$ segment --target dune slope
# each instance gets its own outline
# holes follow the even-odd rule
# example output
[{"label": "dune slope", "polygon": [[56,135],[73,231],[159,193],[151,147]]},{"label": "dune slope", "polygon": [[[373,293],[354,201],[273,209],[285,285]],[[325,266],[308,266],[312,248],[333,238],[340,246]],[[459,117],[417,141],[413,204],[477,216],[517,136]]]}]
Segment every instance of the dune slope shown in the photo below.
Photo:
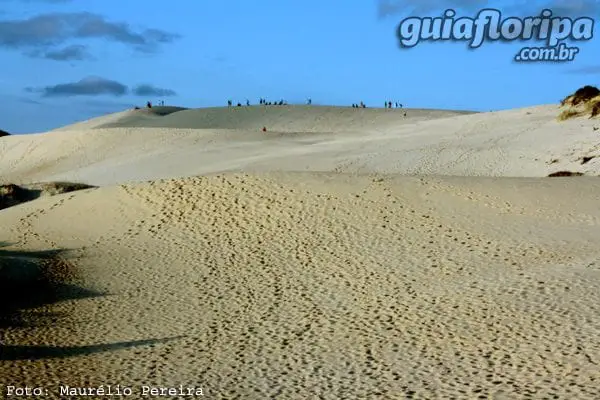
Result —
[{"label": "dune slope", "polygon": [[[15,384],[35,383],[53,389],[57,382],[78,386],[120,384],[139,390],[141,385],[200,386],[210,398],[273,398],[304,399],[318,394],[325,399],[356,398],[553,398],[595,398],[598,394],[600,275],[600,217],[597,211],[600,182],[593,178],[520,179],[365,176],[325,173],[273,173],[256,175],[232,174],[114,186],[40,199],[0,212],[0,238],[12,238],[21,250],[45,248],[70,250],[62,256],[78,270],[77,285],[97,294],[23,312],[20,326],[9,326],[3,331],[4,358],[0,359],[0,376]],[[40,322],[39,313],[54,316],[45,323]]]},{"label": "dune slope", "polygon": [[[177,120],[166,127],[144,128],[138,120],[134,127],[99,128],[108,124],[107,119],[126,126],[133,114],[109,116],[92,123],[94,128],[71,128],[50,133],[4,138],[0,143],[0,165],[3,183],[26,183],[44,181],[70,181],[102,185],[232,171],[331,171],[355,173],[384,173],[481,176],[544,177],[559,171],[570,171],[595,176],[600,175],[600,148],[598,144],[598,121],[587,119],[557,122],[558,106],[552,105],[498,112],[460,115],[429,111],[407,110],[408,116],[404,118],[402,110],[361,110],[320,107],[284,107],[182,110],[164,116],[150,115],[141,109],[141,118],[159,122],[171,117]],[[182,129],[195,124],[207,129]],[[267,133],[259,129],[264,124],[269,126]],[[227,117],[240,114],[240,119]],[[272,125],[281,130],[271,130]]]},{"label": "dune slope", "polygon": [[374,125],[384,126],[408,119],[412,121],[433,119],[457,115],[472,114],[471,112],[413,109],[408,110],[400,109],[383,109],[377,108],[355,109],[348,107],[320,106],[285,106],[257,106],[224,108],[222,107],[195,109],[176,109],[168,108],[165,113],[162,107],[149,110],[139,110],[119,119],[97,126],[99,128],[134,128],[145,127],[183,129],[230,129],[259,130],[266,126],[269,130],[287,132],[334,132],[352,130],[362,130],[370,128]]}]

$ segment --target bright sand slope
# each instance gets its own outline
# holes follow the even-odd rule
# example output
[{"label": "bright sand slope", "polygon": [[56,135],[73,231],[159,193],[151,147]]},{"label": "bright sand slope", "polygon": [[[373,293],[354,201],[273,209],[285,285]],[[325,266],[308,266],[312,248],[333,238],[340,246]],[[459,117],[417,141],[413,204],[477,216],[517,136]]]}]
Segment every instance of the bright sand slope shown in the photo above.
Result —
[{"label": "bright sand slope", "polygon": [[[377,398],[474,398],[493,395],[497,398],[598,398],[600,353],[600,215],[598,205],[600,182],[593,178],[412,177],[308,172],[275,172],[216,175],[110,186],[45,198],[0,211],[0,240],[15,244],[0,249],[0,258],[27,251],[68,249],[56,273],[69,271],[66,281],[74,286],[57,286],[50,306],[11,312],[11,319],[3,318],[0,382],[46,386],[50,398],[58,398],[57,383],[79,386],[117,384],[133,387],[136,394],[142,385],[201,386],[209,398]],[[142,150],[159,142],[158,136],[189,139],[194,133],[92,130],[68,133],[86,154],[115,158],[110,162],[91,161],[79,172],[86,157],[73,150],[55,164],[34,171],[32,159],[44,156],[38,141],[45,141],[49,155],[70,143],[58,131],[29,140],[30,155],[14,156],[9,173],[20,177],[88,176],[88,184],[140,179],[150,172],[135,168],[143,150],[134,151],[134,136]],[[152,173],[168,176],[193,163],[189,160],[173,166],[157,154]],[[465,149],[475,171],[486,172],[491,160],[477,154],[486,149]],[[438,136],[448,138],[444,148],[459,148],[443,130],[455,122],[438,120]],[[576,140],[560,149],[550,130],[548,143],[559,151],[593,142]],[[129,148],[132,164],[118,165],[126,159],[115,138],[118,134]],[[522,154],[542,153],[543,142],[531,140]],[[238,155],[233,144],[220,155],[223,165]],[[526,135],[507,122],[503,128],[524,142]],[[571,137],[583,138],[588,130],[572,124]],[[380,160],[383,170],[393,169],[383,156],[370,159],[374,166]],[[13,301],[21,303],[34,293],[17,292]],[[278,166],[273,158],[263,158],[263,168]],[[480,114],[453,118],[482,118],[481,126],[490,126]],[[177,140],[163,140],[164,145],[176,149]],[[288,154],[282,170],[295,163]],[[542,167],[532,161],[528,164],[542,175]],[[420,145],[426,150],[436,131]],[[62,165],[73,166],[68,172],[56,171]],[[110,169],[105,177],[96,163]],[[439,157],[420,165],[437,165]],[[308,160],[298,157],[298,170]],[[515,125],[533,117],[526,113]],[[24,143],[13,141],[13,152]]]},{"label": "bright sand slope", "polygon": [[[164,116],[149,115],[145,110],[129,111],[78,124],[47,134],[19,135],[0,139],[0,182],[71,181],[100,185],[241,170],[246,172],[295,171],[375,172],[382,173],[541,177],[563,169],[600,176],[600,159],[599,132],[592,128],[599,125],[598,120],[578,119],[557,123],[558,106],[551,105],[489,113],[461,115],[436,110],[406,110],[407,117],[403,116],[404,110],[364,109],[325,107],[251,107],[180,111]],[[585,164],[581,164],[583,157],[593,157]],[[268,126],[268,133],[261,132],[262,126]]]}]

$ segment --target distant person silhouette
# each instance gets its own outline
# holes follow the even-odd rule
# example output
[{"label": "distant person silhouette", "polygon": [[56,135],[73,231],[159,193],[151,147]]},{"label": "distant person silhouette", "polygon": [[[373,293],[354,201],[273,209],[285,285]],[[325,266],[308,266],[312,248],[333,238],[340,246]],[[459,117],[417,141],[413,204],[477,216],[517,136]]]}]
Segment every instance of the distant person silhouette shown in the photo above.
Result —
[{"label": "distant person silhouette", "polygon": [[153,102],[149,101],[147,103],[147,108],[152,108],[152,103]]},{"label": "distant person silhouette", "polygon": [[246,106],[250,106],[250,101],[248,100],[246,100]]},{"label": "distant person silhouette", "polygon": [[229,107],[233,106],[232,105],[232,101],[231,100],[227,100],[229,101],[227,102]]}]

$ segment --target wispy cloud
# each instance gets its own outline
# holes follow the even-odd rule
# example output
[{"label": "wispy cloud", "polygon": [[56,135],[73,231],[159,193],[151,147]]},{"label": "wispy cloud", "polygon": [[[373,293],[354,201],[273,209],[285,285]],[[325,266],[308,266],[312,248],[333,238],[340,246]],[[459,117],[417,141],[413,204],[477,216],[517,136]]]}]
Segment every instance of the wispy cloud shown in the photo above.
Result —
[{"label": "wispy cloud", "polygon": [[600,1],[596,0],[556,0],[548,3],[548,8],[552,10],[555,15],[562,16],[574,16],[578,17],[585,16],[593,17],[600,14]]},{"label": "wispy cloud", "polygon": [[28,104],[30,104],[41,105],[45,103],[39,101],[28,98],[26,98],[22,97],[24,98],[19,98],[18,101]]},{"label": "wispy cloud", "polygon": [[[139,52],[153,53],[159,50],[162,45],[169,44],[179,38],[177,34],[155,29],[135,30],[126,23],[110,21],[98,14],[83,12],[85,13],[52,13],[42,14],[26,19],[16,19],[0,20],[0,47],[26,51],[27,56],[42,56],[48,52],[57,52],[56,47],[65,44],[68,40],[101,39],[124,44]],[[70,47],[72,58],[74,47]]]},{"label": "wispy cloud", "polygon": [[79,81],[70,83],[64,83],[51,86],[47,86],[42,88],[29,88],[25,90],[30,92],[39,93],[44,97],[62,97],[85,96],[93,96],[106,95],[119,97],[128,93],[128,87],[119,82],[99,77],[88,77]]},{"label": "wispy cloud", "polygon": [[72,45],[52,50],[46,50],[46,51],[37,49],[27,54],[33,57],[42,58],[57,61],[74,61],[93,60],[94,58],[88,51],[87,46],[81,45]]},{"label": "wispy cloud", "polygon": [[137,96],[158,96],[162,97],[169,96],[176,96],[176,92],[170,89],[157,87],[151,84],[142,84],[135,86],[132,90],[126,85],[117,81],[96,76],[89,76],[78,81],[53,85],[40,88],[25,88],[26,92],[39,94],[43,97],[104,96],[120,97],[130,94]]},{"label": "wispy cloud", "polygon": [[576,17],[587,16],[592,17],[600,13],[600,0],[535,0],[531,1],[515,0],[504,2],[502,6],[494,4],[487,0],[458,0],[454,1],[442,0],[376,0],[377,12],[379,18],[384,18],[394,15],[410,15],[429,14],[433,13],[440,14],[444,11],[449,8],[466,11],[474,11],[483,8],[494,7],[518,15],[537,15],[542,9],[546,8],[552,10],[555,15]]},{"label": "wispy cloud", "polygon": [[137,86],[133,89],[133,93],[137,96],[157,96],[162,97],[175,96],[176,92],[170,89],[159,88],[149,84],[143,84]]},{"label": "wispy cloud", "polygon": [[509,2],[502,9],[507,12],[519,16],[529,16],[538,15],[544,9],[550,9],[555,17],[569,17],[573,18],[586,17],[596,17],[600,12],[600,0],[537,0],[524,3],[517,1]]},{"label": "wispy cloud", "polygon": [[393,15],[409,15],[427,14],[433,12],[437,12],[441,13],[449,8],[458,9],[469,10],[482,7],[486,7],[489,1],[481,0],[459,0],[451,2],[446,0],[377,0],[377,12],[379,18],[384,18]]},{"label": "wispy cloud", "polygon": [[600,65],[592,65],[594,66],[589,66],[571,69],[566,71],[569,73],[576,74],[589,74],[587,75],[595,74],[599,74],[600,76]]}]

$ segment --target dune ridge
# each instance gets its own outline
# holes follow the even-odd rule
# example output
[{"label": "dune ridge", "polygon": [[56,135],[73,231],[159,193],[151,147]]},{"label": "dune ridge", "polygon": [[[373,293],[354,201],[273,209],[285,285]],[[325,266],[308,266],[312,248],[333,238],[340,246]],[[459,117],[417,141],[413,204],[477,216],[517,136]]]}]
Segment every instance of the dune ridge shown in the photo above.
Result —
[{"label": "dune ridge", "polygon": [[[173,116],[184,113],[200,120],[223,124],[228,128],[184,129],[174,123],[172,127],[157,128],[137,127],[100,128],[110,122],[116,124],[139,110],[103,117],[93,123],[93,129],[79,129],[77,125],[47,134],[23,135],[7,138],[0,143],[0,163],[3,183],[20,183],[48,181],[67,181],[98,185],[104,185],[232,171],[265,172],[273,170],[296,171],[332,171],[354,173],[384,173],[473,176],[544,177],[561,170],[593,176],[600,175],[597,121],[584,119],[557,122],[558,106],[548,105],[523,109],[461,115],[444,112],[416,111],[406,110],[408,117],[404,117],[401,110],[357,110],[349,108],[337,111],[324,106],[325,112],[338,112],[348,118],[347,124],[323,123],[329,118],[320,118],[318,112],[322,107],[299,107],[294,113],[304,115],[303,124],[296,122],[284,123],[285,107],[274,106],[259,110],[240,108],[213,110],[187,110],[174,112]],[[246,113],[262,116],[254,121],[257,129],[233,129],[239,122],[229,120],[229,115]],[[363,129],[352,128],[354,119],[362,117]],[[270,127],[266,133],[257,128],[264,125]],[[282,130],[270,129],[278,122]],[[589,162],[581,163],[586,156]]]},{"label": "dune ridge", "polygon": [[184,109],[172,107],[154,107],[150,110],[146,109],[137,110],[117,120],[101,124],[96,128],[139,128],[143,127],[154,128],[189,129],[228,129],[259,130],[266,126],[270,130],[284,132],[332,132],[348,130],[362,130],[374,125],[383,126],[399,122],[406,118],[411,121],[424,120],[473,113],[468,111],[458,111],[411,109],[386,109],[376,108],[354,109],[350,107],[282,105],[272,106],[219,107],[195,109]]}]

